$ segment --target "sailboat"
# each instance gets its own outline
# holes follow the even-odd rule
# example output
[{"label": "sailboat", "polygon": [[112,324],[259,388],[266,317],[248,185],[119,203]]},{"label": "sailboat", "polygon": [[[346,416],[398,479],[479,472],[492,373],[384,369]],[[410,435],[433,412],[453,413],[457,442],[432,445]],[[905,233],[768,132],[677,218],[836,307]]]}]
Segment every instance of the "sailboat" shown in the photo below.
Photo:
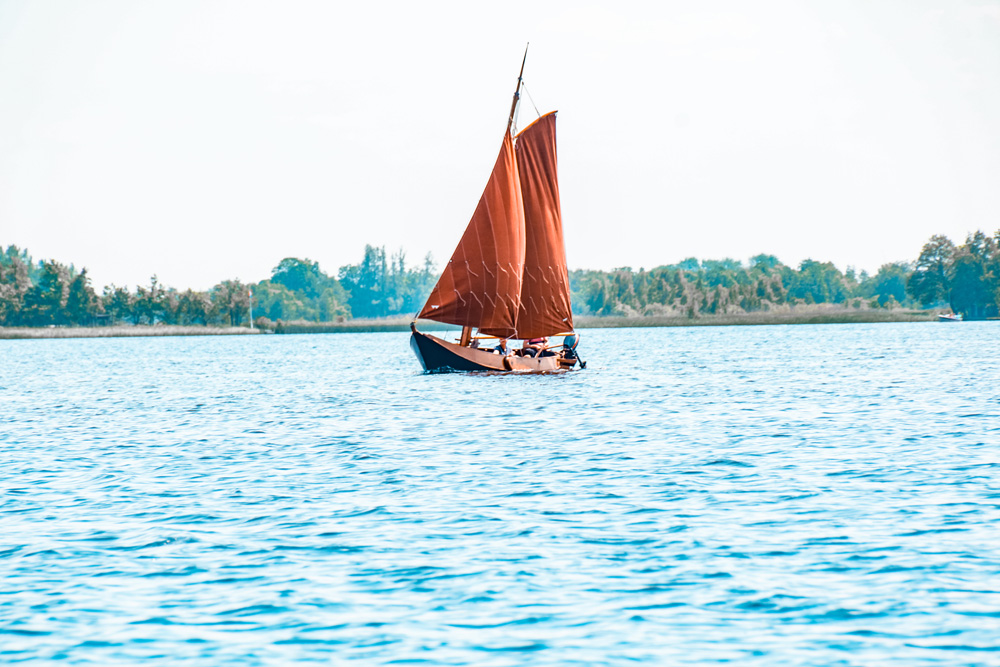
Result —
[{"label": "sailboat", "polygon": [[[527,49],[522,63],[500,151],[487,184],[463,236],[420,312],[411,324],[411,346],[425,371],[554,371],[586,366],[576,353],[580,335],[574,334],[557,175],[555,111],[542,115],[518,133],[512,132],[518,109]],[[417,318],[462,326],[461,336],[455,342],[417,331]],[[507,347],[507,340],[525,340],[519,351]],[[549,338],[562,336],[561,344],[549,344]]]}]

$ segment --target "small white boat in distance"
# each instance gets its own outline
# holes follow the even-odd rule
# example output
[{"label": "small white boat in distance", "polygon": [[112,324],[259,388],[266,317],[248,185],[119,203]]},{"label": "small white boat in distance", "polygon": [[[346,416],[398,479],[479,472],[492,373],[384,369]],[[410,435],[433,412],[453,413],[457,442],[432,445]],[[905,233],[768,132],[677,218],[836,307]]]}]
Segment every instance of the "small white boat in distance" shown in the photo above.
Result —
[{"label": "small white boat in distance", "polygon": [[962,315],[958,314],[950,313],[939,313],[939,322],[959,322],[963,321]]}]

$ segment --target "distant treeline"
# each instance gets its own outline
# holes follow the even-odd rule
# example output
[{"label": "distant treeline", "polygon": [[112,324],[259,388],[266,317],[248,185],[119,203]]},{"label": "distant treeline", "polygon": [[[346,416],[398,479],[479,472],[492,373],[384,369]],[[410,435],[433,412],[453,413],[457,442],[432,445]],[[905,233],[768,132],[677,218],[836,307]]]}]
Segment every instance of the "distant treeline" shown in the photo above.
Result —
[{"label": "distant treeline", "polygon": [[307,259],[285,258],[272,270],[270,278],[256,283],[225,280],[206,291],[180,290],[161,284],[155,274],[147,286],[137,286],[134,291],[114,284],[104,287],[101,294],[95,293],[86,270],[52,260],[34,261],[27,251],[11,246],[0,250],[0,326],[30,326],[114,324],[118,323],[239,326],[248,322],[251,308],[258,325],[269,328],[278,321],[336,322],[355,316],[373,318],[417,312],[438,277],[429,255],[419,268],[408,268],[402,251],[388,257],[384,249],[367,246],[361,264],[341,266],[337,278],[324,273],[317,263]]},{"label": "distant treeline", "polygon": [[886,263],[874,275],[850,269],[843,273],[831,263],[805,259],[796,270],[781,263],[775,256],[763,254],[752,257],[747,265],[734,259],[700,261],[694,258],[650,270],[623,268],[608,272],[579,270],[570,272],[573,306],[583,314],[628,316],[647,315],[686,315],[691,317],[764,311],[805,304],[830,303],[856,308],[947,307],[971,320],[997,316],[1000,299],[1000,230],[991,237],[977,230],[959,247],[943,236],[932,236],[915,262]]},{"label": "distant treeline", "polygon": [[[259,327],[270,327],[279,321],[337,322],[353,317],[371,318],[413,315],[420,309],[438,275],[430,255],[419,266],[409,267],[402,251],[389,256],[383,248],[366,246],[361,263],[341,266],[336,277],[323,272],[315,261],[286,257],[272,270],[270,278],[254,284],[226,279],[207,291],[179,290],[161,284],[154,275],[149,284],[131,289],[110,284],[97,294],[86,271],[52,260],[34,261],[26,250],[11,246],[0,250],[0,326],[33,326],[113,324],[197,324],[238,326],[247,322],[251,309]],[[759,254],[746,263],[731,259],[700,261],[694,258],[649,270],[625,268],[609,271],[573,270],[569,277],[575,314],[615,316],[682,315],[689,317],[766,311],[804,304],[831,303],[853,308],[948,307],[970,320],[997,316],[1000,302],[1000,230],[992,237],[977,231],[958,247],[944,236],[932,236],[914,263],[900,262],[883,265],[876,274],[842,272],[831,263],[805,259],[796,269],[783,264],[774,255]]]}]

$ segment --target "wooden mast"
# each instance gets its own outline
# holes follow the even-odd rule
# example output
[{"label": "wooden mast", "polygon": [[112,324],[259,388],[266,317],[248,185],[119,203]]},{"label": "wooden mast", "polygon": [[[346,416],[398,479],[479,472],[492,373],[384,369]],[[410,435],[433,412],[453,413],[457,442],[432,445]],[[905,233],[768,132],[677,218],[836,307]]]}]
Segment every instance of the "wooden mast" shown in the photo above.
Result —
[{"label": "wooden mast", "polygon": [[[508,120],[507,132],[510,133],[519,100],[519,93],[523,78],[523,72],[526,61],[527,51],[531,43],[527,43],[520,69],[509,115]],[[465,347],[471,343],[472,339],[472,326],[463,326],[459,343],[460,346]]]},{"label": "wooden mast", "polygon": [[523,78],[523,71],[526,60],[526,57],[529,44],[526,47],[520,71],[518,76],[516,89],[513,98],[508,121],[507,131],[510,132],[513,122],[519,100],[519,92]]}]

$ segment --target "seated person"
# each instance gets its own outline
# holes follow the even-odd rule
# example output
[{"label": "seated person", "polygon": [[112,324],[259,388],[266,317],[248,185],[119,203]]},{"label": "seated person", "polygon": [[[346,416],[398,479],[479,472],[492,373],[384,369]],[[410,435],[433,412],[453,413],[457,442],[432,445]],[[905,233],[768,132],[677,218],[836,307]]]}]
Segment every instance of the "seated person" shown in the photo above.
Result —
[{"label": "seated person", "polygon": [[533,338],[535,339],[525,340],[522,347],[522,356],[527,356],[534,357],[543,351],[547,343],[547,338]]},{"label": "seated person", "polygon": [[504,356],[508,354],[509,352],[506,338],[501,338],[497,346],[493,350],[493,352]]}]

